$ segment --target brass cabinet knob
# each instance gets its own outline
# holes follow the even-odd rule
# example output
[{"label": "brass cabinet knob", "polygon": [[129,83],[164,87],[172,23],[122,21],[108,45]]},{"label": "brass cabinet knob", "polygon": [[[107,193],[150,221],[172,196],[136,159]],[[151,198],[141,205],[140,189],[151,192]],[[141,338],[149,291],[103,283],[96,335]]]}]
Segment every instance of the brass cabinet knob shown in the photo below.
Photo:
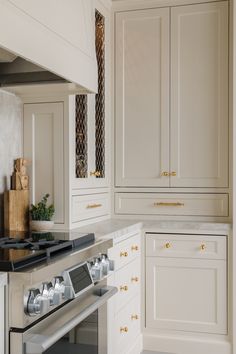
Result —
[{"label": "brass cabinet knob", "polygon": [[161,174],[162,178],[164,175],[164,177],[168,177],[169,176],[169,172],[165,171],[164,170]]},{"label": "brass cabinet knob", "polygon": [[174,171],[170,172],[164,171],[161,173],[161,176],[168,177],[173,176],[171,177],[177,176],[177,173]]},{"label": "brass cabinet knob", "polygon": [[138,251],[139,249],[140,248],[136,245],[133,245],[131,248],[132,251]]},{"label": "brass cabinet knob", "polygon": [[131,282],[137,282],[135,283],[139,282],[139,278],[137,277],[132,277],[131,280]]},{"label": "brass cabinet knob", "polygon": [[128,252],[120,252],[120,257],[128,257]]},{"label": "brass cabinet knob", "polygon": [[90,174],[90,176],[100,177],[101,176],[101,172],[99,171],[91,171]]},{"label": "brass cabinet knob", "polygon": [[166,250],[167,249],[171,248],[171,245],[168,241],[165,245]]},{"label": "brass cabinet knob", "polygon": [[120,327],[120,332],[123,333],[127,333],[128,331],[128,327],[126,326],[124,327]]},{"label": "brass cabinet knob", "polygon": [[205,244],[201,244],[200,248],[203,252],[206,248],[206,245]]},{"label": "brass cabinet knob", "polygon": [[140,317],[136,314],[132,314],[134,315],[131,315],[131,320],[138,320],[139,318]]},{"label": "brass cabinet knob", "polygon": [[126,285],[122,286],[120,286],[120,291],[128,291],[128,286]]}]

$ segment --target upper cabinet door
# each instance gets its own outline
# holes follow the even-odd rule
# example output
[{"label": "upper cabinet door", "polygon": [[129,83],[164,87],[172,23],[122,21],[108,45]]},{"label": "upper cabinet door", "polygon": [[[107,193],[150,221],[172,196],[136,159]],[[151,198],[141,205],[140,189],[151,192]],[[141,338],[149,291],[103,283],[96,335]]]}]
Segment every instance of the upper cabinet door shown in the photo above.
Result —
[{"label": "upper cabinet door", "polygon": [[177,7],[171,9],[171,171],[176,172],[177,176],[171,178],[171,187],[228,187],[228,151],[229,147],[228,140],[228,2],[219,2]]},{"label": "upper cabinet door", "polygon": [[103,188],[109,186],[109,127],[110,105],[109,97],[110,79],[110,40],[109,36],[110,32],[110,20],[109,16],[104,9],[99,7],[99,10],[95,10],[94,18],[95,24],[95,42],[98,71],[98,90],[97,94],[71,96],[69,100],[71,125],[71,134],[72,140],[71,147],[74,155],[72,166],[72,189],[78,189]]},{"label": "upper cabinet door", "polygon": [[135,186],[142,187],[169,186],[169,178],[162,176],[163,171],[169,172],[169,9],[165,8],[120,13],[116,14],[116,105],[116,186]]}]

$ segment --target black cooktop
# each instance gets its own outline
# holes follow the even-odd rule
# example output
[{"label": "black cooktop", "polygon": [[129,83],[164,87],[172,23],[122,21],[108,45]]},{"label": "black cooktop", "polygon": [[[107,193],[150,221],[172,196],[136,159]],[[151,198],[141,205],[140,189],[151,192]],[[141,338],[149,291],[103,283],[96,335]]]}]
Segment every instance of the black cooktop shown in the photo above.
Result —
[{"label": "black cooktop", "polygon": [[[26,238],[16,237],[13,238],[9,237],[4,237],[0,238],[0,271],[14,271],[21,270],[30,266],[38,264],[38,263],[70,251],[82,249],[94,243],[95,241],[95,236],[93,233],[84,235],[78,234],[78,237],[73,240],[67,240],[69,233],[60,233],[47,232],[43,233],[30,233],[26,235]],[[76,237],[75,232],[72,237]]]}]

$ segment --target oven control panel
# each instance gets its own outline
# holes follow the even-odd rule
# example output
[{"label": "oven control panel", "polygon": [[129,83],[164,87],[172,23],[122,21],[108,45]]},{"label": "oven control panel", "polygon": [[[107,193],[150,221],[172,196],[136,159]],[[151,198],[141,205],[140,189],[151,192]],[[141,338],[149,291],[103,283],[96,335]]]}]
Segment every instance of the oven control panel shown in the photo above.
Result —
[{"label": "oven control panel", "polygon": [[112,271],[114,270],[114,262],[109,259],[106,254],[100,254],[98,256],[67,270],[63,271],[61,275],[55,277],[51,280],[43,282],[36,287],[28,290],[24,297],[24,307],[25,313],[29,316],[34,316],[46,314],[61,304],[78,296],[94,285],[97,282],[103,279]]}]

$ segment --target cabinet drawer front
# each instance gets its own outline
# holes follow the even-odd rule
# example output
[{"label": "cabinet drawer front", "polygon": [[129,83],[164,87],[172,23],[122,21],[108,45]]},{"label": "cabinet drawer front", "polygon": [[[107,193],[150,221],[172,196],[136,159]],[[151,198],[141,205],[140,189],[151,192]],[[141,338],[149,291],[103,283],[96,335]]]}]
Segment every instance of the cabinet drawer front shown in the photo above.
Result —
[{"label": "cabinet drawer front", "polygon": [[222,260],[208,260],[167,258],[155,257],[146,257],[146,320],[147,328],[165,329],[209,333],[227,334],[227,280],[226,261]]},{"label": "cabinet drawer front", "polygon": [[109,213],[109,199],[108,194],[104,193],[104,194],[87,195],[77,196],[72,196],[72,222],[75,223],[84,220],[101,216],[106,215]]},{"label": "cabinet drawer front", "polygon": [[148,256],[173,257],[189,258],[212,259],[226,259],[227,253],[227,238],[224,236],[193,235],[155,234],[146,234],[146,255]]},{"label": "cabinet drawer front", "polygon": [[227,217],[228,215],[228,194],[171,194],[139,193],[116,193],[115,202],[115,210],[117,214],[152,215],[192,216]]},{"label": "cabinet drawer front", "polygon": [[117,353],[127,353],[127,349],[132,345],[133,341],[140,333],[140,317],[141,313],[140,308],[141,308],[140,303],[140,298],[141,297],[137,296],[129,302],[115,317],[115,335],[114,335],[116,343]]},{"label": "cabinet drawer front", "polygon": [[135,294],[141,293],[140,292],[140,267],[141,263],[140,258],[136,258],[136,259],[115,273],[115,285],[118,289],[118,292],[115,297],[115,311],[117,312],[135,296]]},{"label": "cabinet drawer front", "polygon": [[121,268],[126,265],[137,257],[140,257],[141,236],[141,235],[137,234],[122,242],[116,246],[109,250],[109,258],[115,261],[115,270],[117,270]]}]

